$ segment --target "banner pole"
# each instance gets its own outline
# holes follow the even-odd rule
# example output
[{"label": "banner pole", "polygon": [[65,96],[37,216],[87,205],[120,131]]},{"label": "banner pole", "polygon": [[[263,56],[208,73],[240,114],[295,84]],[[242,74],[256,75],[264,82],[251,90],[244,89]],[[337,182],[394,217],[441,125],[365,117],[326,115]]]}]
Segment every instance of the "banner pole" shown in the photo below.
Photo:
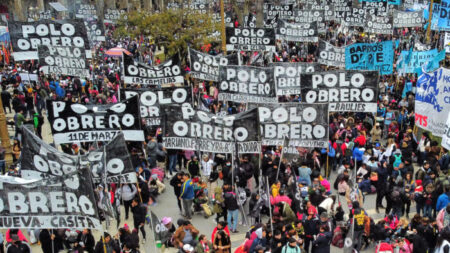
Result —
[{"label": "banner pole", "polygon": [[279,176],[280,168],[282,163],[283,155],[283,150],[285,147],[286,146],[287,146],[285,142],[286,142],[286,136],[284,136],[283,142],[283,146],[281,148],[281,152],[280,159],[277,170],[276,180],[278,180]]},{"label": "banner pole", "polygon": [[272,213],[270,201],[270,197],[271,195],[269,189],[269,181],[267,176],[266,178],[266,185],[268,197],[269,205],[270,222],[270,224],[272,235],[273,233],[273,222]]}]

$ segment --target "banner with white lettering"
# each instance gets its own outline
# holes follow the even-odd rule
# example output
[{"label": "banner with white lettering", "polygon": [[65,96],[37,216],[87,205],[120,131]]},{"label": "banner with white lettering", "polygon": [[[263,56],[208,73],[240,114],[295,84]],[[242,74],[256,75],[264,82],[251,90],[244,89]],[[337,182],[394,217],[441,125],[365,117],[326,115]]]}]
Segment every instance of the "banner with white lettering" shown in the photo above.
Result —
[{"label": "banner with white lettering", "polygon": [[393,68],[394,53],[392,41],[382,41],[384,42],[370,43],[356,43],[346,46],[345,50],[346,66],[346,70],[379,70],[381,75],[385,75],[392,74]]},{"label": "banner with white lettering", "polygon": [[169,84],[184,83],[184,71],[182,71],[180,64],[180,60],[178,55],[173,56],[163,63],[159,65],[155,66],[150,66],[146,64],[134,61],[133,57],[123,54],[124,76],[124,82],[127,83],[141,84],[141,86],[160,86],[165,84]]},{"label": "banner with white lettering", "polygon": [[89,170],[84,168],[65,176],[61,176],[40,180],[27,180],[22,178],[5,176],[0,176],[0,229],[43,229],[45,228],[82,230],[86,228],[91,229],[103,230],[99,217],[94,192],[94,188]]},{"label": "banner with white lettering", "polygon": [[393,32],[392,17],[390,16],[383,16],[367,15],[366,22],[366,26],[364,27],[364,31],[369,33],[380,34],[392,34]]},{"label": "banner with white lettering", "polygon": [[54,140],[56,144],[67,143],[89,142],[100,141],[111,141],[121,130],[124,134],[126,141],[144,141],[145,139],[140,124],[139,102],[137,97],[132,97],[129,99],[116,104],[100,105],[87,105],[79,104],[63,101],[55,101],[47,100],[48,118],[52,131]]},{"label": "banner with white lettering", "polygon": [[290,23],[280,20],[276,29],[276,38],[280,40],[300,42],[318,42],[318,37],[317,22],[305,23]]},{"label": "banner with white lettering", "polygon": [[86,52],[84,49],[75,47],[57,47],[41,45],[38,48],[38,50],[40,69],[44,74],[49,74],[64,75],[76,77],[89,78],[91,75],[89,69],[89,63],[86,58]]},{"label": "banner with white lettering", "polygon": [[227,51],[271,51],[275,52],[275,30],[271,28],[240,28],[226,27],[226,47]]},{"label": "banner with white lettering", "polygon": [[335,16],[333,12],[329,10],[329,7],[324,10],[326,8],[320,9],[315,9],[320,7],[322,6],[317,6],[313,5],[303,10],[298,10],[295,12],[296,14],[295,18],[291,19],[296,23],[308,23],[317,22],[317,27],[318,33],[325,33],[326,31],[326,26],[325,21],[329,21],[333,19],[329,16],[331,15]]},{"label": "banner with white lettering", "polygon": [[340,20],[344,21],[346,26],[349,27],[353,27],[357,26],[362,27],[365,25],[366,21],[365,9],[363,8],[350,7],[350,10],[344,12],[344,18]]},{"label": "banner with white lettering", "polygon": [[345,68],[345,47],[337,47],[325,41],[321,40],[319,40],[319,48],[318,52],[317,62],[324,65]]},{"label": "banner with white lettering", "polygon": [[101,41],[105,41],[105,34],[104,30],[103,25],[102,23],[95,19],[87,19],[89,20],[84,20],[84,22],[87,32],[88,37],[91,43],[93,43]]},{"label": "banner with white lettering", "polygon": [[334,71],[306,74],[301,74],[302,94],[302,102],[307,103],[329,103],[329,111],[337,111],[372,112],[376,112],[377,108],[378,85],[379,75],[377,71],[353,71],[340,70]]},{"label": "banner with white lettering", "polygon": [[220,82],[219,87],[219,100],[226,101],[260,103],[277,103],[273,67],[269,68],[246,66],[227,66],[219,68],[219,78]]},{"label": "banner with white lettering", "polygon": [[239,153],[258,153],[260,148],[258,126],[256,123],[258,119],[256,109],[251,110],[237,114],[229,115],[222,117],[218,117],[214,114],[194,109],[190,104],[186,103],[180,106],[166,106],[163,108],[164,112],[164,128],[163,126],[164,136],[163,141],[166,149],[183,149],[217,153],[230,153],[234,152],[237,143]]},{"label": "banner with white lettering", "polygon": [[415,101],[415,117],[416,125],[423,129],[431,132],[435,136],[443,136],[445,133],[445,128],[448,114],[450,113],[450,101],[448,95],[450,91],[450,69],[440,68],[430,73],[423,73],[419,78],[417,82]]},{"label": "banner with white lettering", "polygon": [[274,67],[274,77],[276,81],[277,87],[277,96],[286,95],[300,95],[301,91],[300,74],[305,73],[311,73],[315,72],[319,70],[319,66],[314,63],[292,62],[287,63],[283,62],[276,62],[269,65]]},{"label": "banner with white lettering", "polygon": [[106,168],[106,178],[107,182],[124,183],[132,183],[136,182],[136,176],[126,144],[123,133],[117,134],[114,139],[109,142],[103,147],[90,151],[86,154],[78,155],[72,155],[64,153],[52,146],[46,143],[38,137],[27,128],[23,128],[23,143],[22,153],[19,162],[22,177],[26,179],[44,179],[53,176],[62,176],[82,168],[87,167],[91,169],[93,179],[98,182],[104,182]]},{"label": "banner with white lettering", "polygon": [[264,3],[263,7],[264,19],[264,20],[275,19],[285,19],[292,18],[294,14],[294,4],[282,5],[278,5],[271,3]]},{"label": "banner with white lettering", "polygon": [[91,18],[98,19],[97,13],[97,9],[95,5],[96,4],[76,4],[75,13],[75,17],[81,19],[86,19]]},{"label": "banner with white lettering", "polygon": [[204,80],[211,81],[215,81],[215,82],[219,81],[219,67],[230,65],[240,65],[239,58],[237,54],[233,54],[225,56],[214,56],[197,51],[193,49],[189,48],[190,70],[190,76],[194,78]]},{"label": "banner with white lettering", "polygon": [[393,27],[422,27],[423,23],[423,10],[410,12],[411,11],[404,11],[394,10],[393,15]]},{"label": "banner with white lettering", "polygon": [[44,45],[70,47],[76,47],[82,49],[86,49],[86,53],[90,49],[89,42],[87,35],[86,29],[82,20],[59,20],[55,21],[47,20],[39,20],[41,21],[29,22],[9,22],[8,25],[12,45],[14,60],[19,61],[35,59],[38,59],[38,45]]},{"label": "banner with white lettering", "polygon": [[126,12],[126,10],[121,10],[109,8],[108,8],[104,10],[104,23],[116,23],[120,18],[124,18],[122,19],[126,20],[128,19]]},{"label": "banner with white lettering", "polygon": [[363,9],[365,9],[366,13],[366,18],[369,14],[369,16],[374,16],[372,15],[379,16],[387,16],[388,12],[388,3],[385,1],[375,1],[373,2],[369,1],[365,1],[361,3]]},{"label": "banner with white lettering", "polygon": [[448,117],[447,115],[447,121],[445,127],[444,134],[442,136],[441,146],[448,150],[450,150],[450,113]]},{"label": "banner with white lettering", "polygon": [[158,126],[162,125],[161,120],[162,106],[168,105],[188,103],[192,103],[192,92],[190,87],[166,87],[168,88],[154,89],[120,89],[121,95],[121,99],[128,99],[134,96],[138,96],[140,101],[140,111],[141,119],[145,120],[145,124],[148,126]]},{"label": "banner with white lettering", "polygon": [[445,32],[444,42],[444,46],[446,53],[446,54],[450,53],[450,32]]},{"label": "banner with white lettering", "polygon": [[289,139],[289,146],[314,147],[326,147],[328,142],[328,104],[285,103],[284,103],[283,104],[263,105],[258,105],[258,110],[261,135],[263,145],[282,145],[285,137]]}]

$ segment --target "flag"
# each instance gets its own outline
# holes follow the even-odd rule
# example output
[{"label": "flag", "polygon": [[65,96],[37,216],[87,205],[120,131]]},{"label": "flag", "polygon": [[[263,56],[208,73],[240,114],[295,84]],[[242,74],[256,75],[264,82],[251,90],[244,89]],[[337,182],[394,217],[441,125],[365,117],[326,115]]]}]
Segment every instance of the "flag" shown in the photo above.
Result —
[{"label": "flag", "polygon": [[344,253],[352,253],[353,251],[354,241],[353,243],[354,225],[355,220],[353,219],[351,224],[351,228],[350,228],[349,232],[348,232],[344,242]]},{"label": "flag", "polygon": [[151,220],[150,224],[150,228],[153,230],[154,234],[155,242],[158,247],[159,247],[169,239],[169,234],[167,228],[161,222],[157,216],[151,210],[150,212]]},{"label": "flag", "polygon": [[2,50],[4,59],[7,65],[8,64],[9,66],[10,62],[10,59],[9,54],[4,44],[2,44]]},{"label": "flag", "polygon": [[441,50],[437,55],[435,55],[431,61],[429,61],[426,67],[426,71],[429,72],[431,72],[439,68],[439,62],[445,59],[445,54],[446,54],[445,50]]}]

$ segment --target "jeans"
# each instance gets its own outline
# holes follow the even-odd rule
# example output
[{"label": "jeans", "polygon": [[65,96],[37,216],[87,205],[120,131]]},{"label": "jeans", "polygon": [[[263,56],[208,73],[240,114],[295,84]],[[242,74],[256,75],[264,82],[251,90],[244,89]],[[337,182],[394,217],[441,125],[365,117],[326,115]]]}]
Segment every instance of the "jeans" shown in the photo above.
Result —
[{"label": "jeans", "polygon": [[425,205],[424,207],[424,211],[423,215],[424,217],[426,216],[430,218],[431,220],[432,216],[432,205]]},{"label": "jeans", "polygon": [[169,170],[171,174],[175,171],[176,171],[177,158],[177,154],[173,155],[170,155],[169,158]]},{"label": "jeans", "polygon": [[187,219],[191,219],[192,217],[192,209],[193,199],[182,199],[184,211],[184,213]]},{"label": "jeans", "polygon": [[0,160],[0,167],[2,175],[4,175],[6,172],[6,164],[5,160]]},{"label": "jeans", "polygon": [[[239,209],[235,209],[237,210],[228,210],[227,218],[227,222],[230,226],[231,224],[231,230],[234,231],[236,230],[238,221]],[[231,220],[233,220],[233,223],[231,223]]]}]

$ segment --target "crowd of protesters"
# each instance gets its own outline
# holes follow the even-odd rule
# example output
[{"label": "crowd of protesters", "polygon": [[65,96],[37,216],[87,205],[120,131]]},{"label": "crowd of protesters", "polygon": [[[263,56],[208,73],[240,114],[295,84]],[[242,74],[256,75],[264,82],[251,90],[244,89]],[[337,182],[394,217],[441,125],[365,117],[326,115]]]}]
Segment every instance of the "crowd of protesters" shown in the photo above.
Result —
[{"label": "crowd of protesters", "polygon": [[[96,240],[89,229],[81,231],[54,230],[28,231],[30,240],[24,235],[25,231],[9,229],[1,240],[9,253],[31,251],[26,243],[40,241],[43,253],[54,253],[66,249],[91,252],[138,252],[147,238],[144,227],[147,222],[148,209],[158,204],[158,197],[167,189],[173,190],[181,217],[163,217],[161,221],[168,231],[162,243],[169,248],[175,248],[181,253],[231,252],[232,248],[245,253],[298,253],[302,252],[327,253],[332,245],[339,248],[350,247],[358,252],[372,246],[377,252],[398,249],[405,253],[450,252],[450,188],[448,171],[450,163],[450,156],[428,132],[418,132],[415,126],[414,111],[414,89],[418,77],[414,75],[399,76],[395,74],[380,78],[377,113],[329,113],[329,148],[319,149],[298,148],[299,154],[296,160],[282,159],[281,147],[265,146],[263,154],[242,156],[236,162],[224,154],[199,153],[188,150],[167,150],[163,147],[161,131],[143,125],[147,139],[144,152],[141,145],[130,144],[130,154],[139,179],[137,185],[99,185],[96,192],[100,195],[106,192],[112,196],[115,205],[123,205],[125,219],[132,217],[133,227],[123,224],[116,235],[105,234]],[[152,65],[162,63],[155,54],[158,48],[146,39],[109,39],[96,47],[96,63],[90,67],[94,80],[66,77],[47,76],[39,72],[37,63],[31,61],[3,66],[1,82],[3,108],[8,115],[8,124],[14,129],[13,160],[17,163],[21,152],[21,126],[31,124],[38,136],[42,136],[47,99],[71,100],[82,104],[110,104],[119,102],[118,91],[122,84],[119,60],[104,55],[106,48],[118,46],[128,49],[137,60]],[[368,36],[356,30],[350,33],[341,31],[338,24],[331,22],[323,38],[335,45],[342,46],[357,42],[369,42],[387,40],[399,40],[395,55],[414,46],[414,40],[425,44],[425,32],[422,28],[408,29],[395,29],[392,36]],[[277,41],[277,54],[241,54],[244,63],[264,66],[274,61],[293,62],[315,62],[318,51],[318,43],[290,43]],[[186,78],[185,85],[192,85],[199,108],[215,113],[235,114],[246,109],[246,104],[219,102],[217,84]],[[191,223],[193,216],[201,214],[207,218],[212,215],[217,224],[212,235],[205,235]],[[365,209],[365,197],[370,194],[376,195],[376,213],[384,213],[384,219],[373,220]],[[60,146],[65,153],[75,154],[87,152],[92,148],[89,143]],[[231,245],[231,233],[245,233],[247,238],[242,245]],[[14,165],[7,168],[1,162],[3,175],[20,176],[20,172]],[[443,36],[433,32],[430,44],[442,48]],[[280,102],[299,102],[299,95],[279,97]],[[20,73],[37,74],[37,81],[24,81]],[[206,52],[215,55],[221,52],[213,44]],[[412,83],[412,89],[403,92],[408,81]],[[345,239],[351,233],[350,246],[345,246]],[[238,224],[243,224],[244,231],[238,231]]]}]

